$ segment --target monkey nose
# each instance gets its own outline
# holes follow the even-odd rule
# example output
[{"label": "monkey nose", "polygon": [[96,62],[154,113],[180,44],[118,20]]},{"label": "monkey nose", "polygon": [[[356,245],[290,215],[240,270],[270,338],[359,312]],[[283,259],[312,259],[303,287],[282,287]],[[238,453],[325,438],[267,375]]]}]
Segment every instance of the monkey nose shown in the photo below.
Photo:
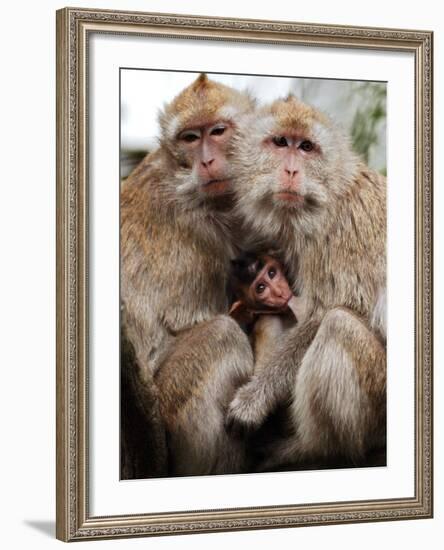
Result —
[{"label": "monkey nose", "polygon": [[213,162],[214,162],[214,157],[213,159],[203,160],[201,162],[202,165],[206,168],[210,167]]},{"label": "monkey nose", "polygon": [[286,174],[291,178],[293,178],[298,174],[298,170],[293,170],[285,169]]}]

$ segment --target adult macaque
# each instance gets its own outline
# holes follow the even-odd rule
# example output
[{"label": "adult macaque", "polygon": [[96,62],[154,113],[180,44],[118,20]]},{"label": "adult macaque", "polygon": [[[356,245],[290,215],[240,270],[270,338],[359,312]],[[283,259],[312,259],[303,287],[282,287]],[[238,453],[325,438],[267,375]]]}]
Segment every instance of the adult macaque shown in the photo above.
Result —
[{"label": "adult macaque", "polygon": [[121,295],[125,310],[124,331],[132,345],[142,380],[154,380],[160,414],[165,424],[170,455],[169,474],[186,475],[242,471],[245,461],[244,445],[225,433],[223,412],[238,386],[247,379],[252,370],[252,354],[248,339],[233,319],[227,316],[228,306],[225,288],[232,258],[235,254],[230,213],[233,173],[231,169],[232,140],[238,121],[254,107],[251,97],[202,76],[178,95],[160,114],[161,135],[159,148],[145,158],[123,185],[121,197]]},{"label": "adult macaque", "polygon": [[230,280],[230,292],[234,295],[235,300],[230,309],[230,315],[241,324],[245,326],[253,346],[255,366],[255,373],[266,364],[265,359],[268,353],[276,352],[275,344],[281,334],[290,327],[302,322],[304,318],[304,301],[299,297],[294,296],[288,282],[281,263],[274,257],[268,254],[245,253],[232,262],[232,270]]},{"label": "adult macaque", "polygon": [[355,462],[364,461],[367,451],[385,444],[386,404],[385,298],[386,292],[386,179],[367,168],[352,152],[348,143],[327,117],[290,96],[264,108],[242,127],[237,140],[236,164],[238,208],[251,232],[279,247],[297,294],[303,295],[306,302],[306,319],[284,333],[275,347],[279,349],[249,382],[238,390],[229,408],[227,422],[254,430],[262,424],[267,416],[279,403],[292,399],[291,412],[295,435],[273,450],[268,464],[344,457]]}]

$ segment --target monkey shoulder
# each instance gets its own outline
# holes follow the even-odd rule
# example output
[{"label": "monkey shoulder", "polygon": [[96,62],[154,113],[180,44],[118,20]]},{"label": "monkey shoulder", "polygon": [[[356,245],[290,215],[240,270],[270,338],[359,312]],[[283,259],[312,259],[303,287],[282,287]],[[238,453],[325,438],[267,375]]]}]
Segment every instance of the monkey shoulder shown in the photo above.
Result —
[{"label": "monkey shoulder", "polygon": [[351,188],[353,195],[366,201],[366,205],[368,209],[377,208],[385,210],[386,196],[386,177],[382,174],[370,168],[366,165],[360,165],[356,176],[354,180],[354,184]]},{"label": "monkey shoulder", "polygon": [[164,168],[166,161],[164,152],[159,148],[149,151],[145,156],[133,170],[129,175],[127,179],[123,182],[122,187],[135,186],[140,185],[154,179],[161,179],[165,174],[165,170]]},{"label": "monkey shoulder", "polygon": [[347,191],[338,201],[337,208],[330,213],[330,221],[327,229],[324,233],[324,245],[346,261],[340,263],[347,268],[347,264],[357,259],[377,261],[377,257],[385,253],[386,229],[386,180],[384,176],[362,164]]}]

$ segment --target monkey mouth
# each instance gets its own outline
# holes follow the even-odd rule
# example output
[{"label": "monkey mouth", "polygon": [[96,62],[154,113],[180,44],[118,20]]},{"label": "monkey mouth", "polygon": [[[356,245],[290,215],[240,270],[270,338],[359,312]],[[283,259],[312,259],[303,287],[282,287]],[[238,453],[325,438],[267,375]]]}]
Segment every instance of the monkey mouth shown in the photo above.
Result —
[{"label": "monkey mouth", "polygon": [[213,195],[223,194],[230,190],[231,186],[231,180],[227,179],[212,179],[202,184],[202,189],[205,193]]},{"label": "monkey mouth", "polygon": [[305,200],[302,195],[294,191],[281,191],[274,194],[275,198],[282,202],[293,205],[297,206],[303,204]]},{"label": "monkey mouth", "polygon": [[272,302],[264,305],[269,308],[268,311],[272,313],[275,312],[283,312],[290,306],[288,305],[293,295],[294,294],[290,293],[287,296],[287,294],[279,298],[275,298]]},{"label": "monkey mouth", "polygon": [[293,296],[293,294],[289,294],[288,297],[286,296],[283,301],[284,302],[282,306],[281,307],[282,310],[285,310],[289,308],[289,303],[290,301]]}]

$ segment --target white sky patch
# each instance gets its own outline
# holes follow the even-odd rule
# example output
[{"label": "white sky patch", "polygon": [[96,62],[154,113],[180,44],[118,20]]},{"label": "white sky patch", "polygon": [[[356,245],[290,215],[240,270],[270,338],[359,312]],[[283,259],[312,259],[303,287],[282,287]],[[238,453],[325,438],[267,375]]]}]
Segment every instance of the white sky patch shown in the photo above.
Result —
[{"label": "white sky patch", "polygon": [[[200,73],[196,72],[185,72],[121,69],[121,144],[123,150],[149,150],[156,146],[160,130],[158,122],[158,112],[179,93],[196,79]],[[249,91],[257,100],[259,106],[286,96],[290,93],[319,109],[338,121],[348,133],[355,114],[360,107],[362,102],[359,93],[355,93],[359,83],[355,81],[341,80],[235,75],[225,75],[208,73],[211,79],[243,91]],[[386,168],[385,143],[386,123],[378,126],[378,143],[372,147],[369,164],[376,169]]]}]

